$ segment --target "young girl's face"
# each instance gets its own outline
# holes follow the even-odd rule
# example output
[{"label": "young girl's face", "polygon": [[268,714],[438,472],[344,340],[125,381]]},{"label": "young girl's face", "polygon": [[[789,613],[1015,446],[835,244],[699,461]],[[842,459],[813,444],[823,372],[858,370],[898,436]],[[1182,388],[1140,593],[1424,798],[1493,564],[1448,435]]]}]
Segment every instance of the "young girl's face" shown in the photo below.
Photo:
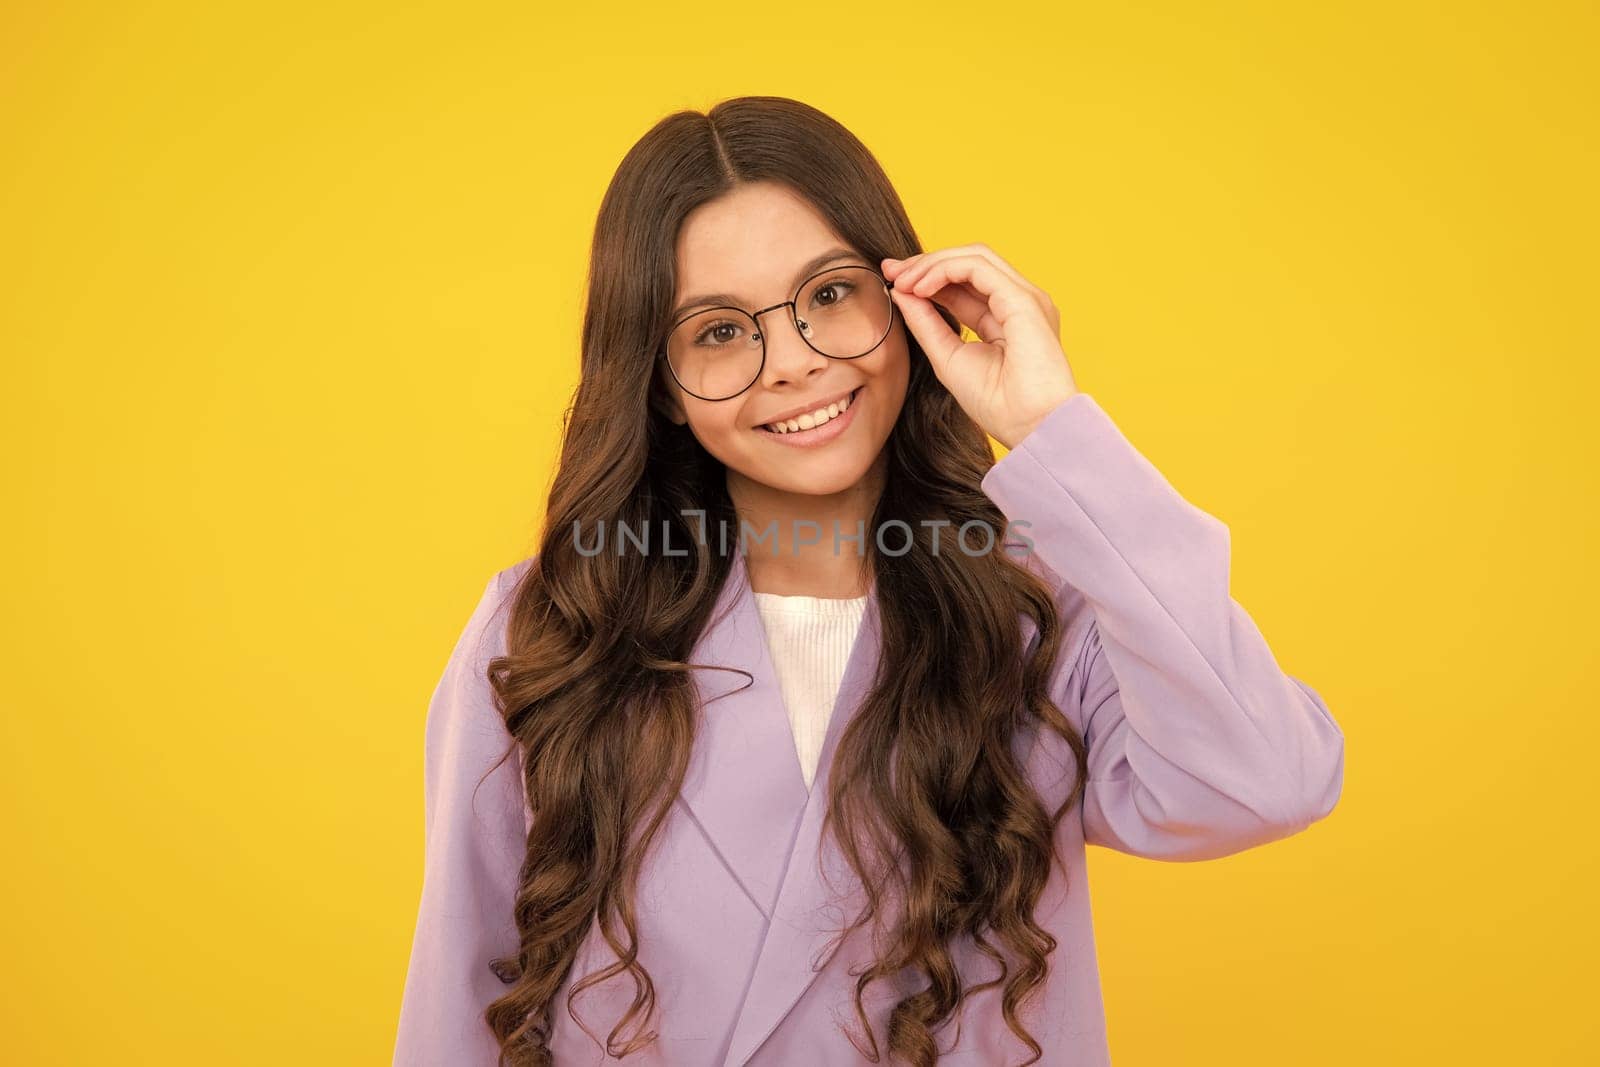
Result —
[{"label": "young girl's face", "polygon": [[[779,491],[813,495],[837,494],[858,485],[880,454],[903,404],[909,376],[908,346],[903,321],[894,313],[888,336],[868,354],[854,359],[832,359],[806,344],[788,308],[776,308],[758,316],[767,351],[759,376],[744,392],[725,400],[705,400],[686,391],[662,366],[676,423],[686,424],[699,442],[728,468],[730,479],[741,477]],[[777,182],[747,183],[689,213],[677,241],[676,322],[700,307],[697,296],[717,293],[734,299],[713,300],[752,312],[792,299],[801,280],[825,267],[852,264],[878,269],[880,265],[858,256],[805,199]],[[771,421],[797,410],[815,411],[843,398],[849,407],[813,431],[787,435],[765,428]],[[806,269],[817,259],[836,249],[845,255]],[[716,340],[736,335],[736,329],[710,335]]]}]

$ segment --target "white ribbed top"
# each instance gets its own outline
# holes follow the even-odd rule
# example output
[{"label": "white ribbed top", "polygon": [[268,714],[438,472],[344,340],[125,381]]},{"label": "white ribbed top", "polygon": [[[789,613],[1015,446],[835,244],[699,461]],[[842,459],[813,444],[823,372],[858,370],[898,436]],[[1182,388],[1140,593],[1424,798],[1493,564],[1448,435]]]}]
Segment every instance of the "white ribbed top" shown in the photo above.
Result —
[{"label": "white ribbed top", "polygon": [[865,610],[868,597],[834,598],[753,592],[760,615],[808,790],[812,785],[826,731],[846,666]]}]

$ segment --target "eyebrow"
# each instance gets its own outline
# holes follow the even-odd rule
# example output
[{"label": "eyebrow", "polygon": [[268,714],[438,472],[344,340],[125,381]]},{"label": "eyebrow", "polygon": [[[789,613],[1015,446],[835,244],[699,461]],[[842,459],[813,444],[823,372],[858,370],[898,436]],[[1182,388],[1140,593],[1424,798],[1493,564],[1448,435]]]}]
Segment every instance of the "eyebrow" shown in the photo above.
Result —
[{"label": "eyebrow", "polygon": [[[812,274],[837,261],[847,259],[862,260],[861,256],[852,250],[841,247],[835,247],[809,260],[799,268],[792,280],[793,285],[797,285]],[[737,296],[725,293],[700,294],[685,300],[671,313],[670,319],[675,322],[691,309],[714,306],[731,306],[743,309],[744,305]]]}]

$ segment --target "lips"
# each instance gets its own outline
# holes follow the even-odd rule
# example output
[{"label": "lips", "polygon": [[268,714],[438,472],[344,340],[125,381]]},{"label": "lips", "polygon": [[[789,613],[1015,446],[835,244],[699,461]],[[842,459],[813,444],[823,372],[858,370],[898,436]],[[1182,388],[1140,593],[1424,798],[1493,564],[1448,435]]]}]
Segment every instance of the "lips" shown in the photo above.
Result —
[{"label": "lips", "polygon": [[843,414],[856,400],[862,388],[858,386],[842,401],[833,403],[788,419],[761,425],[758,430],[781,435],[822,426]]}]

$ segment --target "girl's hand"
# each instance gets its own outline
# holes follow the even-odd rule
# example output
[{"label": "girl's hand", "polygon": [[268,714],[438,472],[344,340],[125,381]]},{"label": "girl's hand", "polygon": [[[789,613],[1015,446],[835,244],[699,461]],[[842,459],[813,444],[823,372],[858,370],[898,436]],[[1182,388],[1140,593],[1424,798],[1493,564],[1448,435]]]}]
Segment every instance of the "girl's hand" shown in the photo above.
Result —
[{"label": "girl's hand", "polygon": [[[893,283],[892,298],[940,378],[961,406],[984,430],[1010,450],[1056,407],[1078,391],[1059,340],[1059,312],[1046,294],[1031,284],[987,246],[980,243],[922,253],[904,260],[883,259],[883,275]],[[965,343],[939,315],[933,305],[940,304],[983,339]]]}]

